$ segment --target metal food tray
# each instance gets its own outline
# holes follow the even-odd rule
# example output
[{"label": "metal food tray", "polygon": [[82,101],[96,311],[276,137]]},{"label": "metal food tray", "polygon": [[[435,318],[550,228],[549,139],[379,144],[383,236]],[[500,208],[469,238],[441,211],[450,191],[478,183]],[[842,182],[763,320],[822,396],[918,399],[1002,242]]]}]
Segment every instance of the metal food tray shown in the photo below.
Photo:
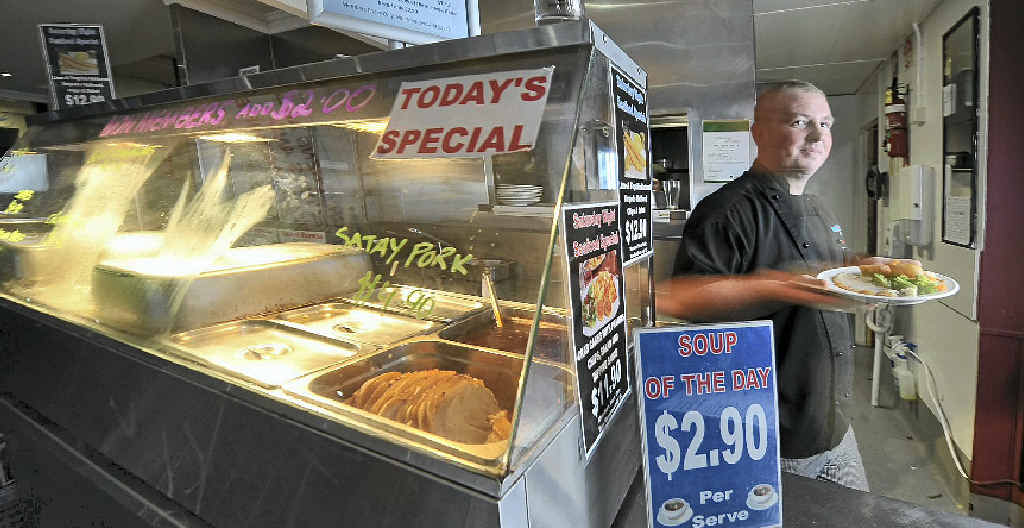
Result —
[{"label": "metal food tray", "polygon": [[[50,279],[63,268],[53,265],[54,259],[67,258],[55,245],[46,242],[50,232],[39,230],[24,232],[25,238],[19,242],[0,241],[0,279],[20,279],[41,280]],[[163,232],[125,232],[117,234],[108,241],[100,257],[101,259],[114,258],[118,259],[146,257],[155,254],[163,240]]]},{"label": "metal food tray", "polygon": [[357,355],[360,350],[356,345],[331,339],[266,320],[247,320],[216,325],[171,336],[170,341],[188,356],[210,367],[270,389],[278,387],[284,382],[344,361]]},{"label": "metal food tray", "polygon": [[[387,298],[390,293],[384,293],[379,288],[374,290],[363,300],[358,300],[351,297],[343,298],[347,302],[381,310],[425,319],[439,322],[448,323],[462,318],[469,314],[487,308],[483,301],[474,297],[464,296],[447,292],[427,289],[406,285],[394,285],[396,292],[386,308],[381,297]],[[430,313],[424,316],[418,314],[404,302],[408,298],[412,304],[421,300],[424,296],[433,300],[433,305]]]},{"label": "metal food tray", "polygon": [[392,314],[345,303],[327,303],[280,313],[272,318],[293,327],[297,327],[309,332],[344,341],[363,345],[388,346],[411,337],[432,332],[440,325],[436,323]]},{"label": "metal food tray", "polygon": [[152,335],[167,331],[178,332],[204,327],[216,323],[275,312],[347,295],[358,288],[357,280],[370,268],[370,257],[362,251],[335,245],[303,243],[284,243],[271,245],[233,248],[221,259],[197,275],[187,276],[158,258],[114,260],[104,261],[93,270],[93,294],[97,307],[97,317],[104,323],[129,332]]},{"label": "metal food tray", "polygon": [[[496,466],[508,449],[508,440],[483,444],[466,444],[452,441],[348,405],[346,401],[368,379],[386,372],[410,372],[434,369],[455,371],[480,379],[494,393],[500,408],[507,410],[511,419],[515,404],[524,356],[431,338],[419,338],[389,349],[356,359],[325,372],[318,372],[284,384],[282,388],[285,392],[382,431],[485,466]],[[574,388],[571,371],[566,367],[551,363],[537,361],[532,366],[528,393],[517,444],[528,445],[565,412],[555,412],[558,402],[563,402],[563,408],[572,402],[571,393]]]},{"label": "metal food tray", "polygon": [[[504,331],[495,328],[495,318],[492,310],[480,312],[447,327],[439,333],[439,338],[480,347],[495,349],[525,355],[527,342],[536,310],[531,306],[526,306],[498,303],[501,309]],[[542,312],[535,343],[534,357],[565,363],[570,356],[571,340],[567,317],[556,310],[545,308]],[[467,338],[473,333],[490,328],[495,332],[507,332],[511,328],[515,328],[521,343],[504,346],[471,341]]]}]

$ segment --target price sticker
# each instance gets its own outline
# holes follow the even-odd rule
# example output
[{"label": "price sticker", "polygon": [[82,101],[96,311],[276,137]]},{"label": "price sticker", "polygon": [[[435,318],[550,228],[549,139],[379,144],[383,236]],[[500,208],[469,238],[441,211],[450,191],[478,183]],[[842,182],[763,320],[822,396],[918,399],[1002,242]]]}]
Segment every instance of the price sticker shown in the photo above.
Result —
[{"label": "price sticker", "polygon": [[769,322],[639,330],[636,336],[636,362],[650,526],[681,526],[701,528],[708,526],[753,527],[781,526],[781,491],[779,456],[777,398],[772,327]]}]

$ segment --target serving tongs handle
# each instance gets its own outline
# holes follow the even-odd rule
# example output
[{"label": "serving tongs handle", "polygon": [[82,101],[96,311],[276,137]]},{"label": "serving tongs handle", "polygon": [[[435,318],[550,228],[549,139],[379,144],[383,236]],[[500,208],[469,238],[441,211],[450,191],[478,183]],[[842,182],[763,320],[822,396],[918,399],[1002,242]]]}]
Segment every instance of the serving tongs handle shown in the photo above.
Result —
[{"label": "serving tongs handle", "polygon": [[495,319],[495,323],[498,328],[503,327],[503,324],[500,310],[494,289],[493,283],[488,272],[484,271],[482,275],[483,282],[488,292],[488,296],[491,304]]}]

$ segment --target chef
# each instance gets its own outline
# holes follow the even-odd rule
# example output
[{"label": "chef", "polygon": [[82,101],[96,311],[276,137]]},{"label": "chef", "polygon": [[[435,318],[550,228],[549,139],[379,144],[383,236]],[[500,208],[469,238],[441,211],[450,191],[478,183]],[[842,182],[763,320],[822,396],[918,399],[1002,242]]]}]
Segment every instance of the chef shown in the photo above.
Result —
[{"label": "chef", "polygon": [[770,319],[774,324],[782,470],[867,491],[868,485],[853,429],[840,404],[852,394],[852,343],[848,315],[836,310],[844,301],[815,289],[821,283],[804,275],[845,264],[845,242],[838,222],[817,197],[804,193],[808,182],[829,156],[832,143],[831,130],[834,120],[824,93],[810,83],[789,80],[767,89],[757,98],[752,133],[759,152],[749,171],[701,201],[687,221],[674,269],[675,278],[659,287],[658,311],[691,321],[732,321]]}]

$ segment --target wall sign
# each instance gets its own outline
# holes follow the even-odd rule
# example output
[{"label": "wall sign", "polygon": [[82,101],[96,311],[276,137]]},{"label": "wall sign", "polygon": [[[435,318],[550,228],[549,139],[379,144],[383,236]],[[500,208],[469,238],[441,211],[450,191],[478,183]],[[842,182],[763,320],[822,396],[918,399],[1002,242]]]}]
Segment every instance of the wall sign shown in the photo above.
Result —
[{"label": "wall sign", "polygon": [[108,120],[98,134],[98,138],[121,138],[217,131],[228,129],[274,127],[287,124],[313,124],[325,122],[337,123],[343,121],[339,126],[345,126],[347,120],[354,127],[359,124],[371,125],[377,123],[356,121],[369,116],[379,116],[386,111],[386,99],[378,96],[376,83],[352,82],[341,81],[311,88],[274,90],[270,93],[227,98],[170,106],[144,112],[115,115]]},{"label": "wall sign", "polygon": [[617,142],[621,161],[618,168],[620,213],[623,230],[621,234],[624,266],[628,266],[653,254],[652,197],[652,184],[649,160],[650,139],[646,96],[645,91],[613,68],[612,73],[613,91],[616,109]]},{"label": "wall sign", "polygon": [[701,528],[708,526],[757,527],[781,526],[781,492],[774,347],[771,321],[717,325],[637,330],[635,351],[639,406],[641,421],[649,526],[682,526]]},{"label": "wall sign", "polygon": [[380,137],[371,157],[376,159],[399,158],[463,158],[532,150],[538,133],[549,90],[553,67],[543,69],[511,71],[402,83],[394,103],[386,130]]},{"label": "wall sign", "polygon": [[66,108],[111,100],[116,97],[113,84],[103,27],[99,25],[55,24],[38,25],[48,75],[52,109]]},{"label": "wall sign", "polygon": [[420,0],[307,0],[307,11],[312,22],[318,24],[415,44],[422,44],[448,39],[465,38],[479,34],[479,18],[476,1],[470,0],[432,0],[428,2]]},{"label": "wall sign", "polygon": [[746,120],[705,120],[702,124],[702,156],[704,172],[704,182],[726,182],[734,180],[750,167],[750,123]]},{"label": "wall sign", "polygon": [[630,390],[626,360],[626,324],[618,213],[618,203],[609,202],[563,206],[562,217],[572,321],[572,336],[580,404],[585,452],[588,459],[607,426],[626,400]]}]

